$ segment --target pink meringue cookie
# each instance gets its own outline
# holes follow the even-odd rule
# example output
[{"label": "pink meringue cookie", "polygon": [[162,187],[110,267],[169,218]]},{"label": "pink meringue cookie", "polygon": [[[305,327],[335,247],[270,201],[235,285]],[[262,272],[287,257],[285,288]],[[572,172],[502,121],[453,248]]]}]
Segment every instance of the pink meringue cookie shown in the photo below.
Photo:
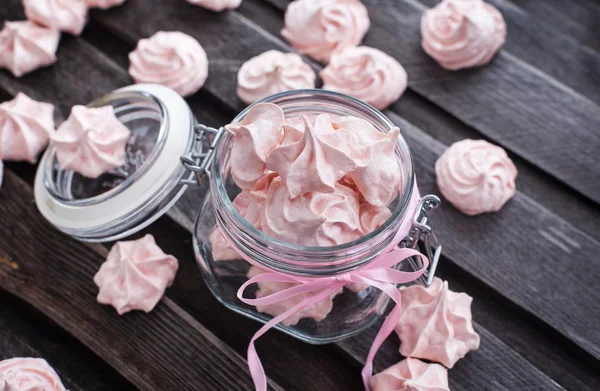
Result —
[{"label": "pink meringue cookie", "polygon": [[41,67],[45,67],[56,62],[56,53],[60,37],[60,31],[39,26],[32,22],[28,21],[24,21],[12,22],[6,21],[4,27],[0,32],[0,68],[5,68],[11,71],[15,77],[19,77]]},{"label": "pink meringue cookie", "polygon": [[208,74],[208,59],[205,51],[195,38],[180,32],[164,32],[160,31],[149,38],[139,40],[135,50],[129,54],[130,63],[129,72],[136,83],[151,83],[164,85],[172,89],[182,96],[186,97],[195,93],[204,85]]},{"label": "pink meringue cookie", "polygon": [[74,35],[80,35],[87,21],[88,6],[85,0],[23,0],[26,15],[29,20],[43,26],[57,30],[68,32]]},{"label": "pink meringue cookie", "polygon": [[236,260],[241,258],[237,251],[230,246],[225,237],[220,227],[216,226],[210,234],[208,239],[211,246],[211,253],[214,261],[223,261]]},{"label": "pink meringue cookie", "polygon": [[74,106],[68,119],[58,127],[57,132],[52,137],[52,142],[56,150],[56,156],[59,164],[62,169],[74,170],[84,176],[91,178],[97,178],[101,174],[120,167],[125,163],[125,148],[131,133],[128,128],[117,119],[112,106],[107,106],[96,108],[88,108],[84,106]]},{"label": "pink meringue cookie", "polygon": [[304,194],[292,199],[281,178],[275,178],[270,185],[265,205],[262,210],[261,225],[263,232],[274,238],[285,242],[303,246],[313,246],[322,247],[338,245],[359,239],[362,235],[360,231],[358,211],[359,209],[358,194],[348,187],[339,184],[335,185],[334,192],[330,193],[313,192]]},{"label": "pink meringue cookie", "polygon": [[222,11],[226,9],[234,9],[240,6],[242,0],[187,0],[189,3],[200,6],[213,11],[218,12]]},{"label": "pink meringue cookie", "polygon": [[440,4],[424,13],[421,22],[422,48],[444,68],[450,70],[480,66],[488,63],[505,42],[506,38],[506,25],[501,13],[493,6],[480,0],[444,0]]},{"label": "pink meringue cookie", "polygon": [[33,163],[37,161],[38,154],[48,145],[50,138],[55,133],[54,118],[54,108],[52,104],[34,101],[23,93],[18,93],[13,100],[0,104],[0,158],[6,160],[27,161]]},{"label": "pink meringue cookie", "polygon": [[352,157],[357,166],[355,170],[350,172],[348,176],[354,183],[366,201],[375,206],[382,207],[389,205],[398,195],[400,185],[402,177],[399,165],[394,151],[399,137],[399,128],[394,128],[388,134],[377,131],[368,121],[354,117],[345,117],[331,123],[337,131],[330,136],[323,136],[322,138],[332,137],[338,143],[338,147],[348,155]]},{"label": "pink meringue cookie", "polygon": [[483,140],[471,140],[467,139],[454,143],[440,156],[435,165],[438,186],[444,197],[465,214],[474,215],[482,213],[499,211],[506,202],[516,194],[515,180],[517,175],[516,167],[503,149]]},{"label": "pink meringue cookie", "polygon": [[[297,324],[302,318],[311,318],[318,322],[324,320],[331,311],[333,307],[333,298],[337,295],[342,292],[342,288],[328,297],[301,310],[295,312],[280,323],[288,326],[292,326]],[[259,312],[266,313],[274,317],[283,313],[308,298],[317,294],[312,292],[310,293],[302,294],[274,304],[256,307]],[[259,282],[256,294],[256,298],[262,298],[299,284],[290,283],[272,282]],[[248,278],[252,278],[265,272],[258,267],[252,266],[248,273]]]},{"label": "pink meringue cookie", "polygon": [[90,7],[104,9],[106,9],[117,6],[121,5],[127,0],[85,0],[86,4]]},{"label": "pink meringue cookie", "polygon": [[0,391],[66,391],[66,390],[55,370],[48,364],[46,360],[37,358],[14,358],[0,361]]},{"label": "pink meringue cookie", "polygon": [[278,173],[283,180],[289,192],[290,197],[294,198],[309,192],[334,192],[335,184],[347,173],[356,168],[356,163],[342,151],[335,147],[320,140],[319,134],[328,133],[335,131],[332,127],[331,119],[328,115],[322,114],[315,119],[314,126],[307,117],[303,115],[304,132],[288,124],[284,128],[285,135],[281,145],[277,147],[272,151],[267,160],[267,168]]},{"label": "pink meringue cookie", "polygon": [[471,309],[472,297],[464,293],[456,293],[449,290],[447,282],[436,277],[429,288],[418,285],[400,289],[402,304],[402,312],[396,330],[401,342],[400,353],[405,356],[425,359],[438,362],[449,368],[453,367],[458,360],[462,358],[471,350],[479,349],[480,340],[479,336],[473,329]]},{"label": "pink meringue cookie", "polygon": [[3,180],[4,168],[3,162],[0,159],[0,188],[1,190]]},{"label": "pink meringue cookie", "polygon": [[302,57],[294,53],[285,53],[275,50],[269,50],[249,60],[242,65],[237,76],[237,94],[240,99],[246,103],[249,104],[271,95],[285,91],[314,88],[316,76],[311,67],[302,60]]},{"label": "pink meringue cookie", "polygon": [[337,50],[358,45],[366,33],[370,25],[367,9],[359,0],[297,0],[290,3],[285,13],[285,25],[281,33],[285,39],[289,41],[296,50],[313,58],[320,62],[327,63],[332,53]]},{"label": "pink meringue cookie", "polygon": [[389,208],[385,207],[381,207],[375,206],[366,202],[360,203],[360,208],[359,215],[361,232],[365,235],[369,234],[377,229],[382,225],[390,218],[392,214]]},{"label": "pink meringue cookie", "polygon": [[373,391],[450,391],[448,383],[448,370],[439,364],[428,364],[416,359],[408,358],[400,362],[373,376],[369,384]]},{"label": "pink meringue cookie", "polygon": [[358,47],[349,47],[333,53],[330,59],[330,63],[319,73],[324,82],[323,89],[330,90],[346,94],[362,100],[378,109],[384,109],[398,99],[407,88],[407,73],[400,63],[392,57],[377,49],[364,46]]},{"label": "pink meringue cookie", "polygon": [[112,305],[117,311],[121,315],[132,310],[152,311],[164,294],[167,287],[171,286],[178,268],[178,262],[175,257],[165,254],[156,243],[152,235],[148,234],[144,237],[137,240],[117,242],[110,251],[105,262],[95,276],[94,281],[100,290],[97,299],[99,303]]},{"label": "pink meringue cookie", "polygon": [[243,120],[237,123],[226,125],[225,129],[235,136],[234,143],[231,154],[231,175],[237,185],[243,189],[251,189],[266,172],[267,157],[280,141],[284,122],[284,114],[280,107],[271,103],[259,103],[251,108]]}]

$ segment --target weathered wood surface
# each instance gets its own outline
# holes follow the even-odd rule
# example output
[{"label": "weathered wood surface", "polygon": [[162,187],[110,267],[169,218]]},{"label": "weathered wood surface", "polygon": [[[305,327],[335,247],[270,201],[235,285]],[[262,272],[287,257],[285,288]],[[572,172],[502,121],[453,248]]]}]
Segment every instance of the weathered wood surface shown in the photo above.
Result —
[{"label": "weathered wood surface", "polygon": [[[600,337],[594,327],[600,316],[590,316],[590,311],[599,299],[600,293],[592,289],[595,279],[595,255],[600,249],[600,244],[584,233],[521,193],[501,213],[468,219],[447,204],[435,219],[442,236],[446,239],[445,254],[456,263],[466,268],[506,296],[540,317],[565,335],[570,337],[596,357],[600,357]],[[201,9],[153,0],[146,0],[143,4],[133,1],[120,10],[95,14],[94,18],[115,33],[134,44],[140,38],[152,35],[155,31],[178,29],[192,35],[202,43],[215,66],[210,68],[212,74],[204,88],[232,109],[240,109],[244,106],[235,95],[237,69],[244,60],[267,49],[284,47],[280,41],[263,32],[253,23],[234,12],[216,15]],[[411,124],[401,121],[400,125],[415,155],[418,176],[423,190],[436,192],[433,168],[435,160],[443,150],[443,146],[428,138]],[[569,256],[592,260],[565,276],[564,269],[571,267],[563,259]],[[572,237],[575,244],[562,244],[563,236]],[[556,297],[556,286],[562,286],[561,296]],[[234,45],[231,37],[245,37]],[[499,236],[502,240],[485,240]],[[226,53],[222,50],[224,46],[231,48]],[[498,254],[502,254],[502,262],[498,262]],[[582,289],[588,293],[581,298]],[[162,12],[148,12],[149,8]],[[202,23],[203,30],[195,28]],[[160,15],[170,15],[166,19]]]},{"label": "weathered wood surface", "polygon": [[[600,146],[600,106],[555,79],[516,57],[506,50],[502,50],[491,63],[484,67],[454,72],[444,70],[421,49],[420,18],[425,7],[416,0],[364,0],[370,12],[371,26],[363,43],[380,49],[398,59],[404,66],[409,76],[409,88],[418,93],[486,136],[559,179],[596,202],[600,202],[600,166],[594,163],[594,153]],[[265,0],[283,10],[290,1],[286,0]]]},{"label": "weathered wood surface", "polygon": [[[11,172],[6,172],[0,199],[0,213],[3,217],[0,223],[0,255],[6,262],[0,265],[0,288],[26,301],[57,323],[110,364],[141,390],[253,389],[244,359],[212,334],[168,298],[164,298],[151,314],[133,313],[120,318],[110,306],[102,306],[95,303],[97,289],[91,280],[106,255],[92,251],[86,246],[57,232],[41,216],[32,202],[31,189]],[[15,244],[14,237],[19,237],[19,242]]]}]

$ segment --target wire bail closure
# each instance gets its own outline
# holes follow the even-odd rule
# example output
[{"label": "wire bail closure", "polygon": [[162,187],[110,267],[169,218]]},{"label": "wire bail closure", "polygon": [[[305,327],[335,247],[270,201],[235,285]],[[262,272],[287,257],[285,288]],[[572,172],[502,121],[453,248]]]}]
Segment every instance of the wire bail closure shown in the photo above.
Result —
[{"label": "wire bail closure", "polygon": [[[211,174],[209,168],[214,158],[214,151],[221,137],[226,130],[222,127],[217,129],[196,123],[194,126],[195,137],[190,152],[186,155],[180,157],[182,165],[189,171],[194,173],[195,179],[185,179],[180,182],[184,185],[202,186],[205,178],[210,178]],[[203,152],[205,143],[210,142],[210,148],[205,152]],[[210,140],[212,136],[212,141]]]}]

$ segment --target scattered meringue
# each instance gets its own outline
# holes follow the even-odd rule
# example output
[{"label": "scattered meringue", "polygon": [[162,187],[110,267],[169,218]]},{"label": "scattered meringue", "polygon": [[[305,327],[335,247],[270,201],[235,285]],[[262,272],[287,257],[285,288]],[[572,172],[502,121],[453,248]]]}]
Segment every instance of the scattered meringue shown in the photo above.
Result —
[{"label": "scattered meringue", "polygon": [[330,63],[319,73],[324,82],[323,89],[343,93],[362,100],[378,109],[384,109],[398,99],[407,88],[407,73],[400,63],[390,56],[375,48],[362,46],[346,48],[331,55]]},{"label": "scattered meringue", "polygon": [[[297,311],[281,322],[283,325],[290,326],[296,325],[302,318],[311,318],[318,322],[326,318],[333,308],[333,298],[337,295],[342,292],[342,288],[329,297],[311,305],[302,310]],[[309,297],[316,295],[316,293],[312,292],[311,293],[301,294],[278,303],[269,305],[256,307],[259,312],[266,313],[274,317],[279,315],[298,304]],[[256,298],[262,298],[297,285],[293,283],[269,282],[259,282],[256,294]],[[252,266],[248,273],[248,278],[252,278],[265,272],[258,267]]]},{"label": "scattered meringue", "polygon": [[373,376],[369,383],[372,391],[450,391],[448,383],[448,370],[439,364],[428,364],[416,359],[408,358],[400,362]]},{"label": "scattered meringue", "polygon": [[151,83],[164,85],[174,90],[180,95],[185,97],[196,93],[205,83],[208,73],[208,59],[205,51],[196,39],[186,34],[179,32],[164,32],[160,31],[149,38],[139,40],[135,50],[129,54],[130,63],[129,72],[136,83]]},{"label": "scattered meringue", "polygon": [[34,101],[23,93],[18,93],[13,100],[0,104],[0,157],[5,160],[27,161],[33,163],[37,161],[38,154],[48,145],[50,138],[55,133],[54,114],[54,108],[52,104]]},{"label": "scattered meringue", "polygon": [[450,70],[480,66],[489,62],[495,54],[503,45],[506,39],[506,25],[501,13],[493,6],[480,0],[445,0],[423,14],[421,22],[422,48],[444,68]]},{"label": "scattered meringue", "polygon": [[359,239],[362,235],[359,228],[359,218],[358,213],[359,207],[358,194],[348,187],[338,184],[334,188],[334,192],[329,193],[315,192],[307,193],[292,199],[281,178],[275,178],[270,185],[265,205],[262,210],[261,227],[264,233],[278,240],[303,246],[313,246],[324,247],[338,245]]},{"label": "scattered meringue", "polygon": [[515,180],[517,175],[516,167],[503,149],[483,140],[471,140],[467,139],[454,143],[440,156],[435,165],[438,186],[444,197],[465,214],[474,215],[482,213],[499,211],[507,201],[516,194]]},{"label": "scattered meringue", "polygon": [[285,91],[314,88],[316,76],[311,67],[302,60],[302,57],[294,53],[285,53],[275,50],[269,50],[249,60],[242,65],[237,76],[237,94],[240,99],[246,103],[249,104],[271,95]]},{"label": "scattered meringue", "polygon": [[243,120],[237,123],[226,125],[225,129],[234,135],[235,140],[231,155],[231,174],[236,184],[243,189],[250,189],[266,172],[266,165],[267,157],[276,146],[281,138],[284,120],[284,114],[280,107],[271,103],[261,103],[252,107]]},{"label": "scattered meringue", "polygon": [[284,129],[285,135],[281,145],[277,147],[272,151],[267,160],[267,168],[278,173],[283,180],[288,190],[290,198],[294,198],[309,192],[333,192],[337,181],[341,179],[345,174],[355,169],[356,165],[354,161],[340,150],[320,140],[318,136],[321,133],[334,132],[329,114],[318,115],[313,125],[307,116],[303,116],[304,132],[290,125],[285,125]]},{"label": "scattered meringue", "polygon": [[165,254],[156,243],[152,235],[148,234],[139,240],[117,242],[108,254],[107,259],[93,279],[99,290],[97,300],[100,304],[111,304],[117,311],[121,315],[132,310],[152,311],[164,294],[167,287],[171,286],[178,268],[178,262],[175,257]]},{"label": "scattered meringue", "polygon": [[396,330],[401,342],[400,353],[405,356],[425,359],[438,362],[444,365],[448,368],[452,368],[458,360],[462,358],[471,350],[479,349],[480,337],[473,329],[471,309],[472,297],[464,293],[456,293],[449,290],[447,282],[436,277],[429,288],[418,285],[400,289],[402,304],[402,312]]},{"label": "scattered meringue", "polygon": [[200,6],[207,9],[217,12],[222,11],[226,9],[234,9],[240,6],[242,0],[187,0],[189,3]]},{"label": "scattered meringue", "polygon": [[68,32],[74,35],[80,35],[87,21],[88,6],[84,0],[23,0],[26,15],[29,20],[43,26],[57,30]]},{"label": "scattered meringue", "polygon": [[106,9],[117,6],[121,5],[127,0],[84,0],[88,6],[88,7],[95,8]]},{"label": "scattered meringue", "polygon": [[0,32],[0,68],[5,68],[11,71],[15,77],[20,77],[36,69],[50,65],[56,62],[56,53],[60,37],[60,31],[39,26],[29,21],[22,21],[12,22],[6,21],[4,27]]},{"label": "scattered meringue", "polygon": [[359,0],[297,0],[290,3],[285,13],[285,25],[281,33],[285,39],[289,41],[296,50],[313,58],[326,64],[333,52],[344,48],[357,46],[365,35],[370,25],[367,9]]},{"label": "scattered meringue", "polygon": [[131,132],[116,117],[112,106],[107,106],[96,108],[88,108],[84,106],[74,106],[68,119],[58,127],[57,131],[52,137],[52,142],[56,150],[56,156],[59,164],[62,169],[74,170],[84,176],[91,178],[97,178],[101,174],[120,167],[125,163],[125,148]]},{"label": "scattered meringue", "polygon": [[0,361],[0,391],[66,391],[66,390],[55,370],[48,364],[46,360],[37,358],[14,358]]}]

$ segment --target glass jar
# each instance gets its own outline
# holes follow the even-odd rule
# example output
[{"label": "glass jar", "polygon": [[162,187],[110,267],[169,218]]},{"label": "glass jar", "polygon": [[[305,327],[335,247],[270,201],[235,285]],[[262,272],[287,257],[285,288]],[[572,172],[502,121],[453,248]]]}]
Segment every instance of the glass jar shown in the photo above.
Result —
[{"label": "glass jar", "polygon": [[[428,284],[432,280],[441,248],[430,226],[428,212],[440,203],[436,196],[426,196],[419,199],[416,213],[408,207],[418,196],[411,155],[408,146],[401,136],[394,151],[402,174],[399,194],[390,205],[391,217],[376,230],[358,240],[333,247],[304,247],[282,242],[268,236],[248,223],[235,208],[232,201],[240,191],[231,178],[229,167],[233,136],[227,132],[197,124],[184,100],[166,87],[140,84],[118,90],[94,102],[91,106],[112,105],[118,118],[132,130],[133,136],[128,145],[125,166],[93,180],[59,169],[52,146],[47,150],[40,163],[35,185],[36,202],[43,215],[59,229],[81,240],[104,241],[119,239],[145,227],[165,212],[183,193],[188,185],[209,184],[210,190],[204,198],[195,225],[193,242],[197,261],[208,286],[217,299],[230,309],[261,322],[268,322],[278,310],[247,305],[238,300],[237,291],[258,269],[237,255],[242,254],[262,269],[290,275],[312,278],[338,276],[364,267],[390,248],[401,225],[410,220],[411,230],[399,245],[414,248],[420,245],[432,261],[429,270],[414,283]],[[376,288],[350,283],[312,307],[281,322],[275,327],[308,343],[329,343],[357,334],[375,322],[386,310],[389,297]],[[395,126],[381,112],[358,100],[341,94],[320,90],[300,90],[275,95],[260,101],[274,103],[282,108],[287,118],[325,113],[335,116],[352,115],[367,120],[381,132],[388,133]],[[397,265],[396,269],[410,272],[424,268],[420,257],[415,257]],[[241,121],[248,112],[249,107],[234,119],[233,123]],[[256,294],[257,286],[252,286],[245,295],[252,297]],[[221,247],[214,247],[219,234]],[[229,251],[227,257],[223,257],[223,248]]]}]

